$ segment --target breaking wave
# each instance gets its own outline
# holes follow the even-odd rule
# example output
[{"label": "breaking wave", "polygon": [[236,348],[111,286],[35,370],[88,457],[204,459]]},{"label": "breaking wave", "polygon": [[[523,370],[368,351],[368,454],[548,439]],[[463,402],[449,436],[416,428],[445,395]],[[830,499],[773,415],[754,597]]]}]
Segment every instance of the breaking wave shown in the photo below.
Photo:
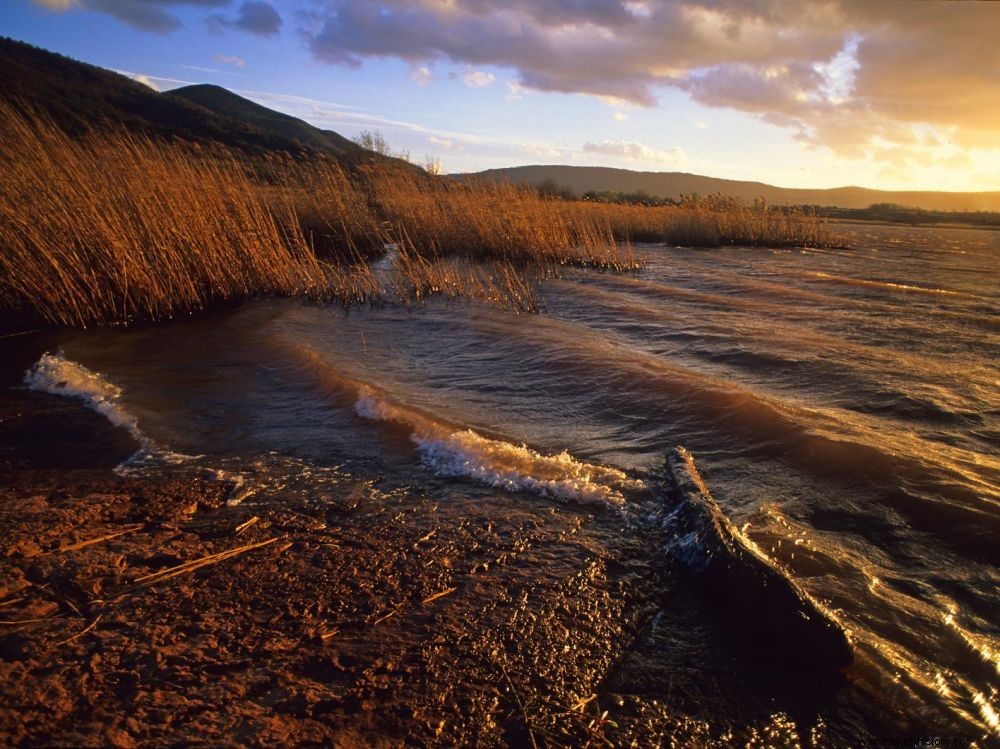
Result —
[{"label": "breaking wave", "polygon": [[137,418],[127,410],[122,402],[123,389],[109,380],[103,375],[67,358],[61,352],[54,354],[46,353],[25,373],[24,384],[30,389],[82,401],[86,407],[104,416],[112,425],[126,430],[139,445],[139,449],[115,468],[116,472],[128,472],[159,465],[176,465],[196,457],[170,451],[160,447],[140,430]]},{"label": "breaking wave", "polygon": [[411,439],[416,446],[424,463],[440,476],[471,478],[481,483],[509,491],[527,491],[564,501],[620,507],[624,506],[627,494],[645,489],[644,483],[617,469],[579,461],[565,451],[552,455],[545,455],[525,446],[484,437],[469,429],[454,429],[398,404],[368,385],[359,385],[355,411],[368,420],[402,424],[412,430]]}]

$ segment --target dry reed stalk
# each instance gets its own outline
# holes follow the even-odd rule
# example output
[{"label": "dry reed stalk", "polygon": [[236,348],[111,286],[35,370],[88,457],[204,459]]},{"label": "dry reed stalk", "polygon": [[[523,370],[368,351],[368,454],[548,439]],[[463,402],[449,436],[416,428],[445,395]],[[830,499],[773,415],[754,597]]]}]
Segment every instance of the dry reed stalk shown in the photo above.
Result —
[{"label": "dry reed stalk", "polygon": [[146,588],[168,579],[197,570],[203,567],[218,563],[257,549],[262,548],[281,540],[285,536],[278,536],[264,541],[249,544],[199,558],[137,578],[133,581],[133,585],[118,594],[116,599],[141,589]]},{"label": "dry reed stalk", "polygon": [[451,587],[432,595],[427,598],[422,600],[422,604],[426,605],[435,601],[441,598],[449,595],[457,590],[457,587]]},{"label": "dry reed stalk", "polygon": [[141,522],[127,527],[121,530],[109,534],[68,545],[58,547],[56,550],[40,555],[43,556],[50,554],[61,553],[76,550],[124,535],[140,529],[144,526]]},{"label": "dry reed stalk", "polygon": [[54,644],[53,647],[57,647],[75,640],[81,637],[94,629],[101,620],[104,615],[98,615],[91,623],[82,630],[68,638]]}]

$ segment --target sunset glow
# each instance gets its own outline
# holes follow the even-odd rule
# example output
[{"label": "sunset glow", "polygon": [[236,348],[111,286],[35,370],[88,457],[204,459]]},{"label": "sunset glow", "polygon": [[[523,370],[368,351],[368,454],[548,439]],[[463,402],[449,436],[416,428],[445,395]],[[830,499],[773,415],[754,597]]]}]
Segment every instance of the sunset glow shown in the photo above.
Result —
[{"label": "sunset glow", "polygon": [[888,189],[1000,190],[1000,48],[996,43],[1000,6],[990,3],[756,2],[642,2],[619,0],[529,2],[525,0],[292,0],[270,3],[257,0],[13,0],[0,9],[0,33],[100,66],[124,72],[160,90],[197,82],[215,83],[274,108],[351,137],[364,130],[380,130],[395,151],[438,158],[448,173],[536,163],[610,166],[649,171],[681,171],[795,187],[861,186]]}]

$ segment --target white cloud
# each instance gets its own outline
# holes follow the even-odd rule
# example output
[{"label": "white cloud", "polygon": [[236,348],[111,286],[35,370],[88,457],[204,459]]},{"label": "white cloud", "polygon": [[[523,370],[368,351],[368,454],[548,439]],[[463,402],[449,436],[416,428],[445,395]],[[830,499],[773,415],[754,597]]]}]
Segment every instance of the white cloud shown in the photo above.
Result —
[{"label": "white cloud", "polygon": [[658,150],[641,143],[632,141],[619,141],[607,140],[600,142],[588,142],[583,145],[582,152],[588,154],[595,154],[628,161],[647,163],[663,163],[677,166],[687,161],[684,151],[679,147],[674,147],[667,150]]},{"label": "white cloud", "polygon": [[432,135],[427,137],[427,139],[430,144],[443,148],[447,150],[464,151],[465,145],[451,138],[445,138]]},{"label": "white cloud", "polygon": [[426,66],[419,66],[411,69],[409,77],[419,85],[422,86],[428,85],[433,79],[433,72]]},{"label": "white cloud", "polygon": [[492,85],[496,79],[495,75],[491,73],[482,71],[471,71],[463,74],[463,80],[466,85],[473,88],[483,88]]},{"label": "white cloud", "polygon": [[230,65],[241,68],[246,66],[246,61],[238,56],[219,54],[212,56],[214,61]]},{"label": "white cloud", "polygon": [[614,113],[614,117],[615,121],[619,122],[623,122],[627,120],[628,116],[626,113],[619,110]]}]

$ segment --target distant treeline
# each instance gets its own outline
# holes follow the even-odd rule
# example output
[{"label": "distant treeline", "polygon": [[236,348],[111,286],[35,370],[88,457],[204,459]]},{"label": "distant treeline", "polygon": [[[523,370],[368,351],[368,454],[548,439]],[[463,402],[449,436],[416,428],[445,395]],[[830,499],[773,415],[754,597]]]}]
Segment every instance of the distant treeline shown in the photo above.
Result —
[{"label": "distant treeline", "polygon": [[826,218],[877,221],[915,225],[949,223],[981,226],[1000,227],[1000,212],[988,211],[932,211],[890,203],[878,203],[862,209],[841,208],[837,207],[808,206],[815,214]]},{"label": "distant treeline", "polygon": [[[873,221],[916,225],[950,223],[980,226],[1000,227],[1000,212],[990,211],[943,211],[928,210],[891,203],[877,203],[864,208],[847,208],[832,206],[809,205],[787,206],[770,205],[772,209],[787,212],[805,212],[822,218]],[[683,195],[678,199],[660,197],[641,190],[626,192],[609,190],[599,191],[590,191],[580,194],[567,185],[559,183],[551,178],[537,183],[536,188],[543,197],[611,204],[653,206],[699,206],[707,202],[718,208],[726,208],[717,204],[727,202],[727,198],[719,194],[707,196],[695,194]],[[753,203],[758,206],[767,206],[767,202],[762,197]]]}]

